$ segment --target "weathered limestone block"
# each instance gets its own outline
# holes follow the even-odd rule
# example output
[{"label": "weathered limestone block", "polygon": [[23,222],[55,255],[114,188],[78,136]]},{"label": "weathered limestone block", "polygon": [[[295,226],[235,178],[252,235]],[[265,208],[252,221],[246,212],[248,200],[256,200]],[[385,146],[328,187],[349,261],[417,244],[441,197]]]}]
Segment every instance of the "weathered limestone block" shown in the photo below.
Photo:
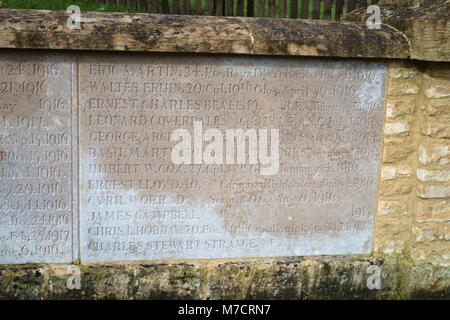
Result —
[{"label": "weathered limestone block", "polygon": [[[392,26],[405,34],[410,46],[410,58],[419,60],[432,61],[450,61],[450,43],[449,39],[450,31],[449,17],[450,13],[450,1],[446,0],[419,1],[411,0],[397,0],[389,1],[380,1],[381,20],[382,24],[386,24]],[[366,8],[361,8],[343,16],[341,20],[348,21],[367,21],[370,14],[367,13]],[[408,4],[414,3],[413,6]]]},{"label": "weathered limestone block", "polygon": [[443,115],[447,113],[449,108],[450,103],[450,99],[441,99],[439,100],[428,100],[424,103],[421,106],[421,110],[428,116]]},{"label": "weathered limestone block", "polygon": [[450,226],[449,222],[445,223],[444,222],[439,224],[429,223],[416,224],[413,229],[416,243],[417,242],[434,241],[438,240],[443,241],[450,241]]},{"label": "weathered limestone block", "polygon": [[436,265],[449,266],[450,254],[450,249],[448,241],[436,241],[430,242],[426,241],[422,243],[415,242],[412,249],[412,258],[416,261],[426,263],[430,263]]},{"label": "weathered limestone block", "polygon": [[411,173],[409,167],[393,167],[383,166],[381,170],[381,179],[384,180],[391,180],[396,179],[402,177],[410,177]]},{"label": "weathered limestone block", "polygon": [[390,163],[397,162],[408,159],[409,156],[413,154],[414,149],[413,148],[408,146],[404,147],[398,146],[393,146],[386,145],[383,149],[383,162],[386,163]]},{"label": "weathered limestone block", "polygon": [[406,133],[410,131],[410,128],[407,122],[389,122],[391,123],[386,123],[384,129],[384,133],[387,135],[398,135],[404,133]]},{"label": "weathered limestone block", "polygon": [[448,185],[431,185],[420,183],[418,185],[417,191],[417,195],[421,198],[431,199],[436,198],[445,198],[450,197],[450,186]]},{"label": "weathered limestone block", "polygon": [[420,89],[418,84],[412,83],[408,81],[401,81],[401,79],[394,79],[397,81],[392,81],[390,85],[389,84],[388,93],[389,95],[394,97],[399,96],[405,96],[414,95],[418,94]]},{"label": "weathered limestone block", "polygon": [[442,166],[450,164],[450,145],[448,142],[442,141],[442,144],[436,144],[426,143],[428,144],[423,143],[419,145],[419,150],[418,154],[419,162],[424,165],[437,166]]},{"label": "weathered limestone block", "polygon": [[412,98],[406,98],[389,102],[387,103],[386,110],[386,118],[389,120],[393,120],[407,115],[411,115],[415,113],[415,108],[414,97],[410,97]]},{"label": "weathered limestone block", "polygon": [[432,199],[434,200],[419,201],[414,211],[416,222],[434,221],[438,223],[448,221],[450,221],[450,204],[448,200],[436,200]]},{"label": "weathered limestone block", "polygon": [[29,266],[13,267],[4,267],[0,266],[0,299],[41,299],[45,294],[45,289],[48,279],[49,267],[33,267]]},{"label": "weathered limestone block", "polygon": [[422,135],[440,139],[441,138],[446,139],[450,139],[450,129],[448,125],[450,122],[450,115],[442,115],[440,116],[435,116],[426,118],[426,121],[423,126],[421,131]]},{"label": "weathered limestone block", "polygon": [[[240,261],[210,261],[186,263],[175,263],[171,262],[150,264],[139,263],[129,264],[106,264],[86,266],[79,265],[80,288],[68,288],[67,283],[73,275],[73,265],[60,265],[51,267],[1,266],[0,273],[7,275],[18,275],[13,281],[15,285],[9,286],[9,278],[1,277],[0,282],[0,299],[11,298],[61,299],[255,299],[404,299],[413,297],[420,298],[444,298],[449,296],[450,283],[448,275],[450,271],[448,267],[422,264],[414,265],[406,264],[396,259],[350,258],[323,257],[315,259],[305,258],[264,259]],[[374,271],[373,267],[381,273],[380,289],[369,289],[368,284]]]},{"label": "weathered limestone block", "polygon": [[402,201],[388,200],[380,200],[378,210],[379,214],[384,215],[392,215],[397,216],[404,215],[408,215],[408,204]]},{"label": "weathered limestone block", "polygon": [[420,168],[418,169],[417,170],[417,177],[419,181],[424,182],[430,181],[441,182],[450,182],[450,170],[428,170]]},{"label": "weathered limestone block", "polygon": [[433,85],[425,89],[425,96],[429,99],[441,99],[450,97],[450,87],[447,85]]},{"label": "weathered limestone block", "polygon": [[388,26],[383,25],[381,29],[367,33],[365,23],[346,23],[331,21],[312,21],[296,19],[281,19],[197,16],[110,13],[106,12],[82,12],[81,17],[81,30],[66,28],[68,14],[64,11],[57,12],[30,10],[0,10],[0,48],[45,48],[79,50],[99,50],[165,52],[259,54],[260,55],[286,55],[396,58],[406,58],[410,55],[408,43],[403,34]]},{"label": "weathered limestone block", "polygon": [[[450,268],[439,268],[435,269],[433,266],[425,265],[420,265],[416,266],[411,266],[409,270],[409,289],[412,293],[410,297],[413,299],[425,299],[429,298],[438,299],[448,299],[449,294],[450,274]],[[433,288],[433,293],[429,296],[430,288]]]}]

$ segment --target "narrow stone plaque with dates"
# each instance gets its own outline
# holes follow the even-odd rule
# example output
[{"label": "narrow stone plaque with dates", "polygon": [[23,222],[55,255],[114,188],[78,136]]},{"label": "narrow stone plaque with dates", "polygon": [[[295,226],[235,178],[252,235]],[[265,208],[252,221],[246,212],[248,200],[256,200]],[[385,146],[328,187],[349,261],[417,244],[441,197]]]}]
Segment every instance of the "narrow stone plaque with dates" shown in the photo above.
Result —
[{"label": "narrow stone plaque with dates", "polygon": [[[231,57],[191,55],[115,54],[81,54],[80,61],[80,104],[79,108],[81,253],[81,261],[153,260],[171,258],[215,258],[353,254],[369,253],[371,248],[373,217],[376,194],[383,107],[385,67],[382,63],[317,59],[270,57]],[[239,141],[245,146],[239,149]]]},{"label": "narrow stone plaque with dates", "polygon": [[77,128],[77,97],[76,56],[71,54],[38,53],[27,51],[2,51],[0,57],[0,263],[29,263],[46,262],[50,263],[71,262],[78,258],[78,229],[76,148]]}]

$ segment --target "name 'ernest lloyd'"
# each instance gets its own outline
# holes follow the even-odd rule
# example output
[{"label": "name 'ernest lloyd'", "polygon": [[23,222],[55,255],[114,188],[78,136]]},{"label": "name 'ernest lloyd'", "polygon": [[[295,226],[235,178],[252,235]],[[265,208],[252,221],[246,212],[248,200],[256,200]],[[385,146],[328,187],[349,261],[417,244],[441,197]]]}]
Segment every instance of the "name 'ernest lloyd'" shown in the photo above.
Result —
[{"label": "name 'ernest lloyd'", "polygon": [[[278,173],[279,167],[279,129],[270,129],[270,154],[269,149],[268,129],[248,129],[244,131],[243,129],[226,129],[225,134],[225,142],[222,133],[219,129],[213,128],[207,129],[203,134],[203,128],[202,121],[194,121],[193,144],[191,134],[189,130],[180,128],[173,131],[171,135],[171,141],[179,142],[173,147],[171,157],[174,164],[246,164],[246,141],[248,140],[248,164],[261,164],[260,175],[272,175]],[[203,141],[210,143],[203,148]],[[224,148],[226,152],[224,160]],[[192,148],[193,150],[193,160],[192,157]]]}]

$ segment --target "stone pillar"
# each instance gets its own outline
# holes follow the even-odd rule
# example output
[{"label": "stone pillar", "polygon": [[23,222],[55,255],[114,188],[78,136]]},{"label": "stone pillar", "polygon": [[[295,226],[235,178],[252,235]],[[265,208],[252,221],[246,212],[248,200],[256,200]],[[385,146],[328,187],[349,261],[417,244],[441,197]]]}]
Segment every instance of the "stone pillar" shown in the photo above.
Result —
[{"label": "stone pillar", "polygon": [[427,64],[423,77],[423,97],[418,115],[419,130],[418,161],[416,173],[417,181],[417,187],[414,207],[412,255],[415,260],[450,265],[450,125],[450,64]]},{"label": "stone pillar", "polygon": [[416,105],[420,92],[421,79],[420,72],[414,65],[403,62],[392,62],[389,66],[385,107],[385,121],[383,131],[382,161],[379,188],[378,210],[375,217],[374,234],[374,254],[405,254],[409,256],[412,208],[411,199],[415,185],[414,178],[415,151],[417,147],[414,137],[415,115],[417,109]]}]

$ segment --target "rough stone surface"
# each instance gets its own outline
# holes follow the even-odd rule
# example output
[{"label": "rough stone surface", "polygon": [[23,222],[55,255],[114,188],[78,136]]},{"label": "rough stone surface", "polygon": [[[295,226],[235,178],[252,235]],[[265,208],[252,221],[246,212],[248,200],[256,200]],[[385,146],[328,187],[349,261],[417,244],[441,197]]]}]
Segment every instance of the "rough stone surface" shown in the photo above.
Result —
[{"label": "rough stone surface", "polygon": [[417,189],[414,204],[415,209],[413,227],[413,247],[412,254],[413,258],[419,261],[428,261],[437,264],[450,265],[450,221],[449,216],[450,206],[448,202],[450,195],[449,174],[450,170],[449,151],[450,97],[445,93],[450,91],[450,66],[446,64],[429,63],[424,65],[423,82],[423,96],[420,102],[424,107],[420,108],[418,135],[416,139],[420,141],[418,148]]},{"label": "rough stone surface", "polygon": [[[392,255],[411,256],[414,261],[427,262],[445,266],[449,265],[449,213],[450,207],[448,203],[450,192],[448,179],[450,166],[448,144],[449,110],[450,100],[443,92],[449,91],[449,68],[447,63],[425,63],[414,66],[400,62],[394,62],[389,65],[388,82],[389,91],[386,100],[386,114],[384,134],[383,160],[379,190],[378,210],[375,217],[374,232],[374,254],[379,255]],[[440,88],[435,90],[431,92],[431,88]]]},{"label": "rough stone surface", "polygon": [[416,66],[402,62],[393,62],[389,64],[386,104],[386,114],[383,139],[384,145],[378,193],[378,209],[376,213],[374,227],[374,254],[379,255],[396,255],[403,254],[409,250],[409,246],[411,234],[411,207],[410,203],[414,186],[414,153],[417,143],[413,136],[415,132],[415,114],[417,109],[416,104],[420,93],[421,79],[421,73]]},{"label": "rough stone surface", "polygon": [[92,50],[136,51],[206,53],[223,53],[273,55],[347,57],[408,58],[409,54],[408,42],[402,34],[389,26],[384,26],[379,30],[368,32],[364,23],[346,23],[330,21],[318,21],[259,18],[193,16],[86,12],[81,14],[81,30],[67,28],[68,13],[61,11],[56,12],[32,10],[0,10],[0,48],[6,48]]},{"label": "rough stone surface", "polygon": [[[239,261],[220,261],[204,262],[143,264],[71,265],[0,266],[0,299],[127,299],[131,300],[144,299],[409,299],[448,299],[450,295],[450,267],[406,263],[393,258],[348,258],[324,257],[315,259],[306,258],[266,259]],[[369,266],[377,266],[381,277],[380,288],[369,288],[374,271]],[[74,275],[72,269],[79,268],[78,276],[79,286],[69,288],[67,284]]]},{"label": "rough stone surface", "polygon": [[[380,2],[381,24],[391,26],[405,34],[410,46],[410,58],[414,59],[432,61],[450,61],[450,26],[449,22],[450,12],[450,0],[407,1],[389,1]],[[367,21],[371,13],[367,13],[366,8],[361,8],[343,16],[341,20],[348,21]],[[414,5],[407,5],[412,2],[414,2]]]}]

